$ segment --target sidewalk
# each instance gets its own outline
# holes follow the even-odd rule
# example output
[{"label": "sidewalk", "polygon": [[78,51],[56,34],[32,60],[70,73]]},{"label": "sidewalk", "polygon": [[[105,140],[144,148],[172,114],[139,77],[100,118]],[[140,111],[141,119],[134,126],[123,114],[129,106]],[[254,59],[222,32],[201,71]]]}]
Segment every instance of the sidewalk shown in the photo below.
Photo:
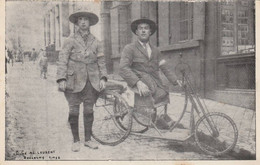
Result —
[{"label": "sidewalk", "polygon": [[[239,155],[255,157],[256,151],[256,117],[255,110],[243,108],[227,104],[222,103],[207,99],[203,99],[202,103],[206,105],[210,113],[211,112],[219,112],[224,113],[233,119],[233,120],[236,124],[238,131],[238,139],[237,144],[234,150],[235,153]],[[172,93],[170,93],[170,97],[171,103],[168,107],[168,113],[174,120],[174,116],[179,116],[175,114],[178,113],[183,110],[183,106],[184,104],[183,100],[179,99],[180,94]],[[56,66],[54,65],[49,65],[48,70],[48,74],[50,78],[55,80],[56,70]],[[121,80],[119,76],[115,76],[109,75],[110,81],[113,81],[123,85],[126,86],[126,83],[122,81]],[[189,127],[189,115],[187,112],[186,114],[183,118],[181,124],[182,124],[186,127]],[[190,111],[191,107],[192,106],[188,103],[187,111]],[[195,121],[197,121],[197,119],[195,116]],[[110,80],[113,79],[115,80]]]}]

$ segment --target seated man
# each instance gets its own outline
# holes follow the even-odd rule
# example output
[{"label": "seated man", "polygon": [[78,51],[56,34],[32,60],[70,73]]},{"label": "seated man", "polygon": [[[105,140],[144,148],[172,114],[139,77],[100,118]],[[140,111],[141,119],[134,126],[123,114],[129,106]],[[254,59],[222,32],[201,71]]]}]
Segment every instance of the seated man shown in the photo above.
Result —
[{"label": "seated man", "polygon": [[131,27],[132,32],[137,35],[138,40],[136,42],[126,45],[122,53],[120,63],[120,68],[119,73],[121,77],[125,80],[130,88],[136,89],[135,94],[135,107],[139,109],[143,107],[153,110],[156,104],[163,102],[165,104],[169,103],[169,93],[167,88],[163,85],[159,75],[159,68],[173,85],[181,85],[180,82],[176,78],[172,71],[169,70],[163,57],[159,50],[155,47],[150,44],[149,41],[150,36],[154,34],[157,29],[156,23],[151,20],[147,19],[139,19],[132,22]]}]

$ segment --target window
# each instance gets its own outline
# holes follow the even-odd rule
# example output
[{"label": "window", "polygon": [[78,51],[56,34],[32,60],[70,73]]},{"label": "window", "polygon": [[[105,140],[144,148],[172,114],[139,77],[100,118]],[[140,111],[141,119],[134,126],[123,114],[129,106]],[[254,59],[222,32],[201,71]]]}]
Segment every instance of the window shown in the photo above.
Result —
[{"label": "window", "polygon": [[180,41],[189,40],[193,38],[193,3],[187,2],[180,2]]},{"label": "window", "polygon": [[50,38],[50,16],[49,12],[46,16],[46,21],[47,19],[46,23],[47,21],[47,38],[46,36],[47,39],[47,43],[46,41],[47,45],[47,46],[51,43]]},{"label": "window", "polygon": [[55,28],[55,12],[53,7],[50,11],[50,38],[51,44],[54,44],[55,42],[55,38],[56,36],[55,31],[56,33]]},{"label": "window", "polygon": [[220,32],[220,56],[217,61],[217,78],[216,80],[218,89],[255,89],[255,37],[254,21],[255,17],[254,10],[254,1],[252,0],[248,1],[242,0],[237,1],[221,2],[219,8],[220,6],[219,16],[220,22],[219,26]]},{"label": "window", "polygon": [[221,6],[221,17],[220,15],[221,23],[221,33],[220,31],[221,39],[221,55],[230,55],[237,54],[246,53],[254,51],[255,47],[254,28],[254,2],[252,1],[246,1],[238,0],[240,1],[225,3],[227,2],[222,2],[220,8]]},{"label": "window", "polygon": [[[161,26],[161,29],[159,29],[160,43],[161,45],[165,45],[180,44],[180,42],[183,42],[191,40],[203,40],[204,38],[205,32],[204,28],[205,22],[205,3],[203,2],[198,3],[188,2],[181,2],[178,1],[174,2],[168,2],[168,9],[165,7],[167,7],[165,3],[161,3],[159,6],[159,23],[164,24],[169,26]],[[160,37],[163,35],[163,38]]]},{"label": "window", "polygon": [[111,16],[112,19],[111,20],[111,33],[112,53],[112,58],[116,58],[120,57],[120,54],[125,46],[127,44],[131,42],[131,36],[132,34],[130,29],[131,19],[131,5],[133,4],[126,2],[120,2],[120,3],[115,1],[115,2],[112,3],[113,7],[112,5],[110,12]]},{"label": "window", "polygon": [[44,18],[44,45],[47,46],[47,29],[46,16]]},{"label": "window", "polygon": [[121,53],[121,52],[125,46],[127,44],[131,42],[131,38],[129,34],[130,30],[131,31],[129,26],[131,23],[131,4],[129,3],[130,4],[125,4],[118,7],[118,27],[119,31],[118,32],[119,38],[119,43],[118,52]]},{"label": "window", "polygon": [[67,2],[62,2],[62,7],[61,5],[62,11],[62,17],[61,15],[62,19],[62,37],[68,37],[70,34],[70,26],[68,18],[69,18],[69,13],[70,15],[69,10],[70,12],[69,7],[69,3]]},{"label": "window", "polygon": [[55,20],[56,18],[55,22],[56,21],[55,23],[56,27],[55,25],[56,29],[56,43],[55,41],[56,45],[56,48],[60,48],[61,47],[61,43],[60,30],[60,6],[58,5],[56,5],[55,12]]}]

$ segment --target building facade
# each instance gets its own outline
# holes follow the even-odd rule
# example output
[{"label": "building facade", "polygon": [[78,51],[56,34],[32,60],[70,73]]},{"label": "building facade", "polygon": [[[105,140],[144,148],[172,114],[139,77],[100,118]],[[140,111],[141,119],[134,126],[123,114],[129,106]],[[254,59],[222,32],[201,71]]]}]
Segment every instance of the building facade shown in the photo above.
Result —
[{"label": "building facade", "polygon": [[[180,60],[190,65],[192,73],[192,81],[201,95],[207,98],[226,103],[248,108],[255,109],[255,14],[254,1],[238,0],[239,1],[207,2],[166,2],[144,1],[102,1],[101,15],[103,22],[103,27],[102,32],[104,39],[104,48],[110,73],[117,74],[121,53],[125,45],[135,40],[135,35],[131,32],[130,25],[132,21],[143,17],[150,18],[158,24],[158,30],[151,38],[150,42],[158,47],[164,56],[172,65],[173,73],[175,67],[180,61]],[[175,90],[173,86],[171,90]],[[168,81],[164,78],[166,83]]]}]

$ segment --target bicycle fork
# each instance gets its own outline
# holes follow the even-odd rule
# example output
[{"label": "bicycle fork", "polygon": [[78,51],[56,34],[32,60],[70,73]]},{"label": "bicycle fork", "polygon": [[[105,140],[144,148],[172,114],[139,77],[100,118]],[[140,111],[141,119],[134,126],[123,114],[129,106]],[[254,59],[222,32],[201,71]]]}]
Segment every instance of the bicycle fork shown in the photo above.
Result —
[{"label": "bicycle fork", "polygon": [[[203,115],[206,115],[206,111],[203,106],[199,98],[199,97],[192,87],[192,85],[189,80],[188,77],[184,76],[185,81],[186,81],[189,88],[186,90],[188,90],[187,95],[188,93],[188,98],[189,98],[193,107],[191,108],[194,108],[198,115],[200,114],[199,107],[201,110]],[[211,118],[206,117],[206,120],[212,131],[212,135],[213,137],[217,137],[219,136],[219,132],[218,131],[214,125],[213,121],[209,119]],[[195,96],[195,100],[194,98]],[[197,101],[197,105],[196,103]]]}]

